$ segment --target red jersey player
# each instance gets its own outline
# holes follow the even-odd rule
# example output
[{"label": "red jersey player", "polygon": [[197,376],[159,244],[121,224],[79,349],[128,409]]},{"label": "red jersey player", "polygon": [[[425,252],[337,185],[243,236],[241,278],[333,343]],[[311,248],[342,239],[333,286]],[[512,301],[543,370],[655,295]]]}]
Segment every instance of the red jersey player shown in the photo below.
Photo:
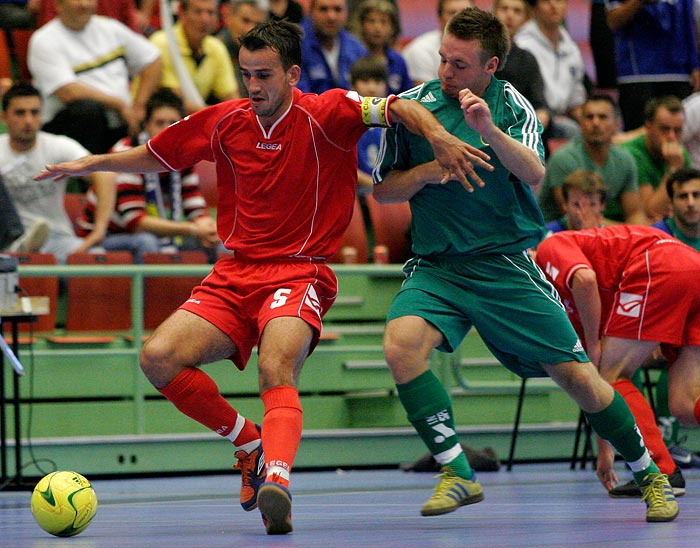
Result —
[{"label": "red jersey player", "polygon": [[[300,76],[301,30],[285,20],[262,23],[241,38],[240,67],[250,98],[219,104],[198,112],[167,128],[146,144],[121,153],[92,156],[47,168],[36,178],[59,178],[96,171],[151,172],[182,169],[204,159],[216,161],[219,193],[217,227],[221,241],[233,254],[218,261],[211,273],[193,291],[190,299],[158,328],[141,350],[141,368],[153,385],[181,411],[232,442],[242,475],[241,504],[246,511],[259,507],[269,535],[291,532],[290,470],[301,438],[302,411],[296,385],[304,360],[316,345],[322,326],[321,319],[336,298],[336,278],[324,260],[337,250],[352,213],[357,181],[357,142],[366,128],[400,122],[428,140],[447,180],[458,179],[469,189],[472,183],[483,184],[474,167],[490,170],[489,157],[449,134],[429,112],[417,102],[395,98],[365,98],[344,90],[332,90],[320,95],[304,94],[294,88]],[[243,370],[254,346],[258,346],[259,385],[264,406],[262,429],[240,415],[221,395],[214,381],[198,367],[202,364],[228,358]]]},{"label": "red jersey player", "polygon": [[[634,373],[653,353],[659,342],[669,359],[669,404],[672,412],[683,425],[696,427],[700,422],[700,288],[697,282],[700,271],[700,255],[693,249],[657,229],[645,226],[618,225],[586,230],[558,232],[538,245],[536,260],[557,289],[573,323],[585,343],[588,355],[599,368],[602,377],[621,393],[633,413],[649,451],[666,457],[667,463],[659,462],[659,467],[675,470],[676,466],[666,448],[649,404],[630,379]],[[598,478],[609,491],[618,481],[613,469],[614,454],[608,444],[599,444]]]}]

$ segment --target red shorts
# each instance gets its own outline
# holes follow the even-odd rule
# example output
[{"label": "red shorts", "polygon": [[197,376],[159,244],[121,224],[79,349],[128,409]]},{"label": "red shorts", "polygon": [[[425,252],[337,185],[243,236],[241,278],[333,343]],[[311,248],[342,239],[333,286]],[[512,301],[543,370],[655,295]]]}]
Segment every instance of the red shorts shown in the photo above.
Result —
[{"label": "red shorts", "polygon": [[322,329],[322,318],[332,305],[337,295],[337,280],[331,268],[322,263],[298,262],[249,262],[231,257],[218,260],[210,274],[193,290],[190,298],[180,308],[198,315],[211,323],[228,335],[237,347],[237,353],[229,357],[240,370],[244,369],[256,345],[267,322],[276,317],[299,317],[313,327],[315,332],[310,351],[315,348]]},{"label": "red shorts", "polygon": [[669,241],[661,241],[629,262],[624,272],[604,329],[604,335],[664,343],[675,346],[700,345],[700,253],[682,244]]}]

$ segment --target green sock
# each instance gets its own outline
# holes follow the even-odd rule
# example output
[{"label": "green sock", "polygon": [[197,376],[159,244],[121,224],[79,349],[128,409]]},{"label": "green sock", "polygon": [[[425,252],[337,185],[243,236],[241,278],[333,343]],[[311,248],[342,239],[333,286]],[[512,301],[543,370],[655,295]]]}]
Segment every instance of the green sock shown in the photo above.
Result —
[{"label": "green sock", "polygon": [[431,371],[427,371],[408,383],[397,385],[398,395],[407,413],[408,418],[431,453],[438,463],[451,468],[457,476],[470,480],[474,478],[474,473],[463,452],[456,433],[451,402],[448,394],[436,376]]},{"label": "green sock", "polygon": [[614,398],[608,407],[597,413],[586,413],[586,417],[596,433],[611,444],[629,465],[633,473],[636,482],[641,485],[643,478],[649,473],[659,473],[659,469],[652,460],[644,444],[643,439],[637,427],[634,419],[629,409],[621,395],[616,390]]}]

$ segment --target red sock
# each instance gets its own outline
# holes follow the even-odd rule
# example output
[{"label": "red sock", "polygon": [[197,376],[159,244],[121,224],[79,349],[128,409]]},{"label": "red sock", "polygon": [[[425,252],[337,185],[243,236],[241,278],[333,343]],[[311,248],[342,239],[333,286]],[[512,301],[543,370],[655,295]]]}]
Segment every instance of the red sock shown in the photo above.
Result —
[{"label": "red sock", "polygon": [[261,395],[265,411],[262,429],[263,446],[265,454],[268,480],[277,482],[285,486],[289,486],[289,476],[301,437],[303,417],[298,391],[290,386],[278,386],[265,391]]},{"label": "red sock", "polygon": [[624,399],[633,415],[649,452],[662,473],[670,474],[675,471],[676,465],[672,458],[664,441],[651,408],[648,402],[637,388],[630,380],[624,379],[612,383],[613,388],[617,390]]},{"label": "red sock", "polygon": [[159,391],[184,414],[207,427],[221,436],[229,439],[237,448],[260,437],[255,424],[241,416],[221,395],[216,384],[208,375],[198,368],[189,367],[184,370],[166,386]]}]

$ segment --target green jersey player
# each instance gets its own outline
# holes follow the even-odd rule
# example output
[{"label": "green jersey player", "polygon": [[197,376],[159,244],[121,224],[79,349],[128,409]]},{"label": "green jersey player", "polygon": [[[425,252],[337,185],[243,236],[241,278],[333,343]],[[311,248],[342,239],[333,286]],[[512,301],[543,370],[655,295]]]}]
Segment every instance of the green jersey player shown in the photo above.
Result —
[{"label": "green jersey player", "polygon": [[445,173],[434,160],[427,141],[410,135],[401,125],[386,130],[375,174],[374,196],[382,203],[409,201],[412,213],[412,239],[416,256],[404,266],[407,278],[389,311],[383,348],[409,419],[443,470],[434,494],[422,508],[422,515],[439,515],[483,499],[483,491],[460,448],[450,398],[437,377],[428,368],[428,357],[434,348],[449,352],[456,348],[473,325],[493,353],[507,368],[524,377],[548,375],[567,391],[586,414],[595,431],[618,450],[630,466],[645,496],[648,521],[673,521],[679,510],[666,476],[661,474],[649,456],[627,405],[590,363],[557,295],[527,253],[528,248],[536,246],[544,235],[543,220],[531,188],[540,181],[544,173],[540,123],[531,105],[511,84],[493,78],[509,49],[508,33],[498,19],[483,10],[470,8],[452,17],[445,30],[440,47],[439,78],[402,94],[428,107],[450,132],[490,155],[491,171],[475,165],[474,186],[456,181],[463,174]]}]

